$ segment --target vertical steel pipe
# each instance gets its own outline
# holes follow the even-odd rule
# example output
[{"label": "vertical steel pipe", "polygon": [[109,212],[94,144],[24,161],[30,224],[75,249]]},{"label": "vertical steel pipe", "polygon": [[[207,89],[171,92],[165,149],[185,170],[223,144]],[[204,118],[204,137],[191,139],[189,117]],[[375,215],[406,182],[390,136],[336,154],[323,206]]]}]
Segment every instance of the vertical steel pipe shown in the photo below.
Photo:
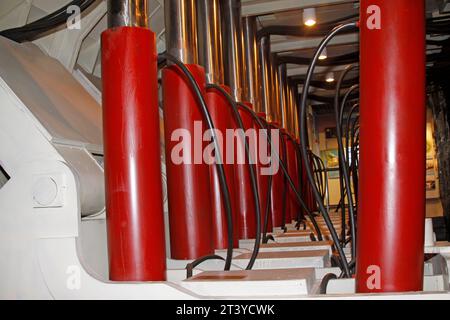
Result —
[{"label": "vertical steel pipe", "polygon": [[270,36],[265,36],[260,39],[259,44],[259,51],[260,69],[259,69],[261,84],[260,94],[261,100],[261,108],[262,112],[266,112],[269,121],[277,122],[276,117],[272,108],[271,99],[271,94],[270,90],[271,86],[271,78],[272,80],[269,55],[270,55]]},{"label": "vertical steel pipe", "polygon": [[222,25],[225,74],[225,84],[231,88],[232,95],[235,100],[242,102],[243,100],[243,71],[242,46],[242,42],[241,3],[239,0],[220,0],[221,5]]},{"label": "vertical steel pipe", "polygon": [[[164,69],[162,76],[164,108],[164,116],[169,213],[170,227],[171,255],[173,259],[184,260],[196,259],[213,253],[213,245],[211,227],[210,173],[208,165],[204,162],[203,155],[204,142],[202,138],[206,128],[202,113],[198,104],[198,100],[187,78],[176,65]],[[165,0],[166,26],[166,43],[167,51],[186,64],[193,75],[203,94],[206,94],[205,82],[206,78],[203,68],[195,64],[197,60],[195,11],[195,0]],[[179,162],[172,159],[172,153],[175,147],[182,142],[187,150],[183,152],[184,161]],[[172,135],[181,130],[189,133],[191,137],[185,137],[173,139]]]},{"label": "vertical steel pipe", "polygon": [[199,64],[205,68],[206,77],[208,83],[213,83],[219,85],[224,85],[224,79],[223,51],[222,46],[222,33],[220,9],[220,0],[198,0],[197,2],[198,43],[199,44],[198,51]]},{"label": "vertical steel pipe", "polygon": [[176,57],[184,63],[187,64],[198,64],[198,59],[197,42],[196,1],[194,0],[164,0],[165,20],[165,32],[166,48],[168,53]]},{"label": "vertical steel pipe", "polygon": [[357,272],[356,276],[357,292],[394,292],[419,291],[423,290],[425,195],[425,130],[426,119],[425,94],[425,5],[423,0],[399,0],[393,1],[371,0],[361,0],[360,83],[360,177],[357,250]]},{"label": "vertical steel pipe", "polygon": [[110,28],[102,34],[103,125],[104,139],[106,202],[110,280],[115,281],[165,281],[166,264],[161,171],[159,121],[156,41],[155,34],[148,29],[147,11],[148,5],[147,1],[108,1],[108,18]]},{"label": "vertical steel pipe", "polygon": [[256,112],[265,112],[262,106],[260,73],[259,68],[260,68],[259,57],[259,51],[256,34],[257,28],[256,21],[256,17],[245,17],[243,20],[243,31],[245,43],[246,79],[247,83],[247,99],[253,106]]}]

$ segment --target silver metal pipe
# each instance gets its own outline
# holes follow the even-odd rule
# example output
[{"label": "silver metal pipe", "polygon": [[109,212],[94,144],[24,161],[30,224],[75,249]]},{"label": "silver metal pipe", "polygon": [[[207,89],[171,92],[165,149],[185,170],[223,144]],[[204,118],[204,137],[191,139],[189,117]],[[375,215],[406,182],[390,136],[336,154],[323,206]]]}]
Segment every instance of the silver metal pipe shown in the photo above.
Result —
[{"label": "silver metal pipe", "polygon": [[197,49],[198,45],[197,41],[196,0],[164,0],[165,18],[165,25],[166,31],[165,35],[166,41],[166,51],[186,64],[198,64],[198,58]]},{"label": "silver metal pipe", "polygon": [[260,91],[259,95],[261,99],[261,111],[266,113],[269,121],[275,121],[275,117],[270,106],[271,102],[271,94],[270,90],[271,86],[271,75],[270,58],[269,60],[270,52],[270,37],[266,36],[261,38],[259,44],[259,58],[260,62],[259,75],[261,82]]},{"label": "silver metal pipe", "polygon": [[282,112],[283,118],[282,123],[284,128],[290,132],[290,128],[288,103],[287,88],[286,77],[287,75],[286,64],[282,64],[278,65],[278,77],[279,85],[277,89],[278,89],[279,93],[277,97],[278,97],[278,103],[280,108]]},{"label": "silver metal pipe", "polygon": [[298,85],[294,83],[291,87],[292,97],[292,102],[294,106],[294,112],[293,116],[294,122],[294,126],[295,136],[298,138],[300,138],[299,123],[298,110],[299,112],[299,94]]},{"label": "silver metal pipe", "polygon": [[221,0],[222,29],[223,35],[223,43],[225,84],[231,88],[232,95],[235,100],[242,102],[243,100],[243,70],[242,51],[241,13],[241,2],[238,0]]},{"label": "silver metal pipe", "polygon": [[107,0],[108,23],[108,27],[110,28],[126,26],[133,27],[140,27],[149,28],[149,4],[150,0]]},{"label": "silver metal pipe", "polygon": [[252,103],[256,112],[265,112],[266,109],[262,107],[261,90],[261,83],[260,78],[261,74],[259,70],[260,66],[259,59],[259,52],[256,33],[257,29],[256,17],[245,17],[243,20],[243,32],[244,40],[246,75],[246,92],[247,100]]},{"label": "silver metal pipe", "polygon": [[280,102],[280,80],[278,66],[277,68],[276,54],[270,54],[270,61],[272,72],[272,81],[271,85],[272,99],[272,107],[275,111],[276,117],[276,121],[283,127],[285,127],[284,111]]},{"label": "silver metal pipe", "polygon": [[212,83],[220,85],[224,83],[224,73],[222,43],[220,5],[220,0],[197,0],[198,33],[198,42],[199,46],[198,51],[199,64],[205,68],[206,75],[208,83]]}]

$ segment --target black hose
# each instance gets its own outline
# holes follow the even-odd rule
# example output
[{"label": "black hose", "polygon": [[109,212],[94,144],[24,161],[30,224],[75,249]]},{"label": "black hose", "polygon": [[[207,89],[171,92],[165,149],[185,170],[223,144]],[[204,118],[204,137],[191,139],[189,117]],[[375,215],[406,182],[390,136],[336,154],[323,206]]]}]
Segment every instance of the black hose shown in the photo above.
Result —
[{"label": "black hose", "polygon": [[320,284],[320,294],[326,294],[327,292],[327,287],[330,281],[330,280],[334,280],[338,278],[337,277],[335,274],[331,273],[329,273],[324,276]]},{"label": "black hose", "polygon": [[244,134],[245,128],[238,110],[238,105],[228,93],[221,87],[217,85],[213,84],[209,84],[205,87],[208,89],[211,88],[215,89],[225,97],[232,109],[234,117],[239,129],[241,129],[241,137],[244,143],[245,152],[250,172],[251,184],[255,205],[256,219],[256,232],[255,243],[251,258],[247,267],[246,270],[251,270],[253,267],[259,253],[260,246],[261,242],[261,225],[260,202],[257,184],[257,180],[254,166],[252,164],[250,149],[247,141]]},{"label": "black hose", "polygon": [[[312,78],[316,64],[320,54],[327,45],[334,37],[337,34],[348,29],[352,29],[357,28],[358,23],[347,23],[339,26],[333,29],[322,41],[316,51],[312,62],[308,69],[306,80],[304,84],[300,107],[299,123],[305,123],[306,115],[306,108],[307,98],[309,91],[309,84]],[[339,254],[346,277],[351,277],[350,269],[344,251],[339,242],[339,238],[323,202],[321,201],[320,196],[314,181],[314,177],[311,169],[309,165],[306,165],[306,173],[311,184],[312,189],[320,210],[326,223],[334,242],[334,244]],[[300,139],[302,150],[302,156],[305,163],[306,164],[308,163],[306,140],[306,126],[300,126]]]},{"label": "black hose", "polygon": [[[336,90],[334,107],[335,111],[335,115],[337,124],[337,131],[336,129],[338,144],[339,152],[339,160],[340,166],[344,179],[346,192],[348,201],[348,205],[350,224],[350,228],[352,241],[351,250],[352,259],[355,258],[356,252],[356,227],[354,213],[353,196],[351,191],[351,187],[349,173],[347,169],[346,155],[345,154],[342,141],[342,133],[340,125],[342,122],[343,107],[348,98],[353,91],[360,87],[359,85],[355,85],[350,88],[347,92],[342,102],[341,108],[339,110],[340,91],[342,82],[349,71],[358,67],[355,65],[349,65],[344,71],[341,75],[337,84]],[[343,202],[345,205],[345,198],[343,198]]]},{"label": "black hose", "polygon": [[[272,148],[272,143],[268,136],[266,135],[267,140],[270,147],[272,151],[278,159],[280,166],[284,173],[292,190],[295,194],[298,201],[307,213],[310,218],[319,239],[319,242],[323,240],[322,234],[320,228],[317,223],[313,215],[303,200],[292,179],[288,172],[286,164],[282,160],[280,156],[277,151]],[[239,104],[244,108],[248,110],[260,127],[262,127],[262,123],[258,116],[252,110],[243,104]]]},{"label": "black hose", "polygon": [[23,26],[6,30],[0,32],[0,36],[2,36],[17,42],[32,41],[54,29],[66,23],[72,14],[67,14],[67,9],[71,6],[77,6],[80,8],[80,12],[84,11],[93,4],[97,0],[73,0],[68,4],[48,15],[35,21]]},{"label": "black hose", "polygon": [[206,103],[200,88],[195,79],[187,67],[178,59],[170,54],[166,52],[160,55],[172,63],[173,63],[185,74],[195,94],[200,105],[201,111],[207,123],[207,125],[210,130],[215,149],[215,155],[216,159],[215,164],[217,171],[221,188],[224,205],[226,213],[227,221],[228,246],[225,267],[225,271],[229,271],[231,267],[233,252],[234,241],[233,240],[233,223],[231,202],[229,189],[227,184],[225,172],[222,159],[221,151],[213,122]]},{"label": "black hose", "polygon": [[222,257],[217,255],[208,255],[196,260],[191,263],[187,264],[186,268],[187,272],[187,279],[191,278],[193,275],[193,270],[199,265],[209,260],[221,260],[225,261],[226,260]]}]

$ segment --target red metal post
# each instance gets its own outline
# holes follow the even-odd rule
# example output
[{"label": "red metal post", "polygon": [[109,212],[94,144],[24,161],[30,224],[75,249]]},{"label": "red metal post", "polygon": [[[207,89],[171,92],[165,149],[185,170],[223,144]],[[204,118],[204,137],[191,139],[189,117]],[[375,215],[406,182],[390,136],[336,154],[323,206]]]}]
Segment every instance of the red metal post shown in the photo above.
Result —
[{"label": "red metal post", "polygon": [[[226,178],[230,193],[233,216],[233,224],[234,246],[238,248],[239,242],[239,218],[237,202],[235,191],[235,186],[234,165],[227,162],[229,149],[227,143],[227,129],[235,129],[230,106],[225,97],[216,89],[212,88],[207,90],[205,98],[214,124],[219,133],[222,137],[224,147],[221,153],[223,159]],[[216,165],[212,164],[210,167],[212,206],[212,220],[214,249],[224,249],[228,247],[228,229],[226,211],[223,201],[222,192]],[[222,87],[228,92],[230,92],[230,88]]]},{"label": "red metal post", "polygon": [[[269,175],[264,174],[263,170],[269,171],[270,163],[266,164],[269,159],[266,158],[270,156],[270,145],[267,140],[265,135],[261,132],[261,129],[255,121],[255,128],[257,136],[258,154],[258,159],[257,166],[259,197],[260,197],[261,217],[262,224],[261,225],[261,230],[263,233],[264,228],[266,212],[269,199],[268,197],[269,187]],[[263,124],[267,130],[267,134],[270,134],[268,125],[266,120],[267,114],[262,112],[257,114]],[[268,233],[273,231],[273,225],[271,217],[269,216],[267,229]],[[264,150],[263,150],[260,143],[266,143],[267,145],[266,155],[262,154]],[[270,206],[268,212],[270,216]],[[266,157],[265,159],[261,157]]]},{"label": "red metal post", "polygon": [[360,48],[361,60],[360,79],[361,83],[360,122],[360,181],[358,219],[357,258],[357,292],[392,292],[421,291],[423,286],[425,195],[425,126],[426,122],[425,93],[425,7],[424,0],[397,0],[393,1],[373,0],[361,0],[361,41]]},{"label": "red metal post", "polygon": [[[172,66],[164,69],[163,77],[164,118],[165,130],[167,175],[170,225],[171,253],[172,258],[180,260],[196,259],[213,253],[210,186],[209,167],[203,160],[203,151],[206,144],[201,140],[206,126],[194,92],[186,77],[177,66]],[[175,146],[181,143],[181,139],[172,139],[173,132],[181,129],[191,134],[187,150],[189,160],[182,163],[174,162],[171,156]],[[197,65],[189,64],[188,68],[205,94],[205,74],[203,68]]]},{"label": "red metal post", "polygon": [[166,277],[165,272],[166,266],[161,171],[157,70],[157,61],[155,35],[148,29],[136,27],[120,27],[105,31],[102,36],[103,119],[108,242],[110,271],[110,279],[114,281],[163,281]]},{"label": "red metal post", "polygon": [[[236,146],[240,148],[245,160],[245,164],[238,163],[237,158],[237,147],[235,151],[235,183],[238,200],[237,204],[239,212],[239,233],[240,239],[253,239],[256,235],[256,213],[254,196],[252,191],[251,182],[250,169],[248,165],[248,162],[245,156],[245,152],[243,144],[236,143]],[[244,126],[244,131],[253,128],[253,120],[250,114],[241,108],[238,110]]]},{"label": "red metal post", "polygon": [[[281,227],[283,224],[282,218],[283,202],[284,175],[282,169],[280,168],[277,173],[273,177],[271,189],[270,199],[271,203],[271,211],[272,221],[273,227]],[[281,158],[282,154],[282,138],[280,135],[279,147],[276,151]],[[271,129],[280,130],[280,126],[277,122],[273,122],[269,125]]]},{"label": "red metal post", "polygon": [[[299,190],[300,182],[299,180],[298,169],[297,155],[295,141],[289,134],[286,141],[287,159],[288,171],[290,176],[294,183],[297,190]],[[289,204],[289,212],[286,217],[290,217],[288,223],[290,223],[294,220],[296,220],[300,210],[300,205],[294,191],[290,185],[289,186],[288,198]]]}]

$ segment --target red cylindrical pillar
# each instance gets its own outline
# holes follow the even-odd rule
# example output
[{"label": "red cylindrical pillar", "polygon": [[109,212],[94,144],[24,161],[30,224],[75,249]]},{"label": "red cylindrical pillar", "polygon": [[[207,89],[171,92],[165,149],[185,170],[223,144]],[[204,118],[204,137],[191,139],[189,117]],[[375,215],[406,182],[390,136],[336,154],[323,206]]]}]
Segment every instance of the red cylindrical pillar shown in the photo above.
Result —
[{"label": "red cylindrical pillar", "polygon": [[[280,167],[279,170],[273,175],[272,186],[271,185],[270,199],[272,223],[273,227],[281,227],[283,224],[282,218],[283,204],[284,175],[284,173]],[[282,148],[281,144],[282,142],[282,138],[280,134],[280,140],[277,145],[279,145],[277,150],[275,150],[278,155],[282,158]],[[280,130],[279,124],[276,122],[272,122],[269,127],[274,130]]]},{"label": "red cylindrical pillar", "polygon": [[[163,89],[167,176],[169,208],[171,251],[171,258],[181,260],[196,259],[213,253],[210,187],[209,167],[203,159],[203,152],[206,145],[203,141],[203,135],[206,127],[196,96],[186,77],[177,66],[171,66],[163,70]],[[193,64],[187,66],[205,95],[205,85],[205,74],[202,67]],[[185,157],[182,161],[179,157]]]},{"label": "red cylindrical pillar", "polygon": [[394,1],[372,0],[361,0],[360,83],[360,177],[357,250],[357,292],[394,292],[419,291],[423,289],[424,247],[425,190],[425,127],[426,123],[425,92],[425,6],[423,0],[398,0]]},{"label": "red cylindrical pillar", "polygon": [[[290,224],[292,221],[290,213],[291,213],[291,208],[290,193],[291,187],[290,183],[286,180],[286,189],[282,189],[286,192],[283,196],[284,207],[285,215],[285,219],[284,223],[287,224],[286,223]],[[283,156],[284,163],[285,163],[288,174],[291,176],[291,173],[289,167],[288,147],[289,141],[289,137],[287,132],[283,127],[281,130],[281,141],[284,145],[285,154]]]},{"label": "red cylindrical pillar", "polygon": [[120,27],[105,31],[102,36],[103,120],[108,244],[110,271],[110,279],[114,281],[162,281],[166,278],[165,273],[166,265],[161,170],[157,70],[157,60],[155,36],[149,29],[134,27]]},{"label": "red cylindrical pillar", "polygon": [[[265,171],[269,171],[270,165],[270,151],[271,153],[270,145],[267,140],[267,136],[260,131],[264,129],[267,130],[266,134],[269,135],[270,134],[268,125],[266,120],[267,116],[266,113],[258,113],[257,115],[265,127],[261,129],[255,121],[255,128],[257,136],[258,156],[257,168],[258,180],[258,185],[260,201],[261,219],[262,223],[261,228],[262,233],[264,230],[265,219],[269,198],[268,199],[269,192],[269,175]],[[269,216],[267,228],[267,232],[273,232],[273,225],[272,220],[270,214],[270,206],[268,212]],[[263,143],[265,143],[267,147],[265,151],[261,145]],[[266,155],[263,154],[266,152]]]},{"label": "red cylindrical pillar", "polygon": [[[237,202],[235,193],[236,189],[235,186],[234,165],[226,160],[229,156],[228,153],[233,151],[227,143],[227,129],[235,129],[233,120],[231,110],[226,99],[217,89],[212,88],[207,90],[205,98],[215,127],[218,131],[218,135],[222,135],[223,148],[221,152],[227,182],[230,193],[233,216],[233,230],[234,246],[239,247],[239,218]],[[211,164],[210,167],[212,206],[212,224],[214,247],[216,249],[223,249],[228,248],[228,229],[226,212],[223,200],[219,177],[217,172],[217,168],[215,164]],[[228,92],[230,92],[230,88],[222,87]]]},{"label": "red cylindrical pillar", "polygon": [[[290,136],[287,136],[286,145],[287,155],[287,159],[288,171],[294,183],[297,190],[299,190],[300,183],[299,182],[298,168],[296,147],[294,139]],[[288,223],[290,223],[297,218],[300,209],[300,205],[297,198],[295,193],[291,186],[289,186],[288,198],[289,200],[289,214],[287,215],[289,219]]]},{"label": "red cylindrical pillar", "polygon": [[[253,239],[256,235],[256,212],[254,196],[252,191],[250,169],[245,153],[243,142],[241,144],[236,142],[235,155],[235,178],[236,193],[238,200],[237,204],[239,212],[239,233],[240,239]],[[253,120],[250,114],[241,108],[238,110],[244,126],[244,131],[253,128]],[[238,148],[241,148],[240,152],[241,152],[243,159],[242,163],[239,163],[237,158],[238,154]],[[240,139],[238,134],[238,139]]]}]

